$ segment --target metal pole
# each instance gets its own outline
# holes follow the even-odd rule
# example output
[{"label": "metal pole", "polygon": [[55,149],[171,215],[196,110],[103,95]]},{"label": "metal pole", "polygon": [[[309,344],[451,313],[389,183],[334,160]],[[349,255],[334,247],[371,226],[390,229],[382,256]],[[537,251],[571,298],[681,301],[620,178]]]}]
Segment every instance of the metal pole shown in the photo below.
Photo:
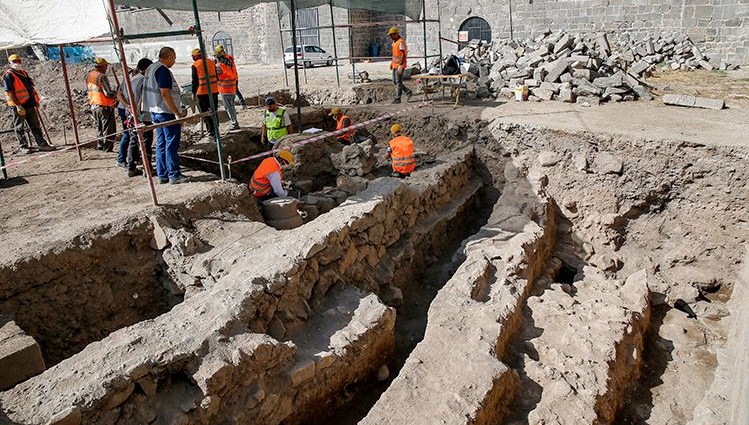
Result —
[{"label": "metal pole", "polygon": [[192,0],[195,23],[194,30],[198,39],[199,45],[203,59],[204,74],[207,80],[206,84],[208,92],[209,104],[212,114],[212,118],[214,125],[214,131],[216,139],[217,152],[220,171],[221,180],[226,180],[220,132],[216,106],[214,100],[210,82],[210,75],[207,63],[207,58],[204,41],[202,37],[202,30],[200,25],[199,10],[198,12],[197,0]]},{"label": "metal pole", "polygon": [[[280,3],[276,2],[277,15],[278,19],[279,27],[279,33],[281,42],[282,58],[285,82],[286,87],[290,86],[289,85],[288,77],[288,73],[285,61],[285,50],[283,38],[283,32],[281,24]],[[296,53],[295,48],[291,50],[293,50],[293,54],[295,57]],[[258,106],[263,105],[259,101],[258,97]]]},{"label": "metal pole", "polygon": [[290,7],[292,43],[294,51],[294,71],[295,83],[297,119],[297,133],[302,133],[301,117],[300,86],[298,68],[298,62],[296,52],[297,41],[296,32],[296,0],[290,0]]},{"label": "metal pole", "polygon": [[341,84],[340,83],[340,78],[338,64],[337,42],[335,29],[334,16],[334,12],[332,2],[329,3],[331,18],[331,25],[333,40],[333,47],[335,59],[336,75],[337,85],[340,89]]},{"label": "metal pole", "polygon": [[441,32],[441,19],[440,0],[437,0],[438,25],[439,51],[440,75],[442,72],[442,68],[444,67],[443,60],[442,37]]},{"label": "metal pole", "polygon": [[424,67],[422,72],[429,72],[429,66],[427,62],[428,60],[427,44],[426,21],[427,16],[426,15],[427,12],[426,7],[426,0],[422,0],[422,8],[423,14],[422,18],[423,36],[424,58]]},{"label": "metal pole", "polygon": [[510,35],[510,39],[514,41],[513,27],[512,8],[512,0],[510,0],[508,1],[509,7],[509,15]]},{"label": "metal pole", "polygon": [[130,79],[130,75],[127,71],[127,61],[119,29],[114,0],[109,0],[108,4],[114,40],[119,47],[120,59],[124,72],[124,81],[128,93],[130,105],[133,117],[133,121],[136,127],[136,132],[141,153],[142,164],[148,180],[152,201],[154,206],[158,206],[158,202],[153,181],[153,177],[151,171],[150,163],[147,157],[147,152],[145,146],[145,142],[142,130],[138,128],[140,124],[140,118],[137,112],[139,109],[136,104],[134,93]]},{"label": "metal pole", "polygon": [[58,45],[59,50],[60,54],[63,74],[64,79],[66,88],[68,104],[74,135],[76,147],[77,152],[79,161],[82,161],[82,153],[80,147],[79,140],[79,136],[76,117],[74,107],[73,105],[69,79],[65,58],[64,50],[62,45]]},{"label": "metal pole", "polygon": [[[347,9],[348,28],[349,48],[349,57],[354,57],[353,50],[352,28],[352,24],[351,9]],[[353,59],[350,60],[352,67],[352,82],[356,84],[356,78],[355,63]]]}]

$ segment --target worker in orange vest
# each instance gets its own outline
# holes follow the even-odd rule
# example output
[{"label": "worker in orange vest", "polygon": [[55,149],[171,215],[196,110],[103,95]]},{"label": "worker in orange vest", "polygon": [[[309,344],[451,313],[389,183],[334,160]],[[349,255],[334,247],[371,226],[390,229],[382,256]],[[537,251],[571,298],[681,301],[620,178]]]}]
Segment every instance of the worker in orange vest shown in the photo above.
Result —
[{"label": "worker in orange vest", "polygon": [[407,66],[407,48],[405,40],[400,35],[397,27],[391,27],[387,33],[393,42],[392,45],[392,59],[390,63],[390,68],[392,72],[393,81],[396,87],[395,90],[395,97],[392,103],[401,103],[401,96],[402,92],[406,92],[408,102],[413,94],[412,90],[407,87],[403,84],[403,73]]},{"label": "worker in orange vest", "polygon": [[[191,68],[192,76],[192,86],[193,100],[197,101],[200,112],[211,111],[211,96],[213,99],[213,104],[215,109],[218,104],[218,71],[215,63],[209,60],[205,60],[201,51],[198,47],[191,51],[192,58],[194,61]],[[212,116],[208,116],[203,118],[208,134],[209,139],[214,143],[216,138],[216,130]],[[208,69],[208,75],[206,75],[204,63]],[[209,86],[211,94],[209,98]]]},{"label": "worker in orange vest", "polygon": [[264,159],[253,173],[250,183],[250,188],[254,197],[260,201],[263,201],[277,197],[286,197],[288,193],[283,186],[283,177],[282,168],[293,165],[294,159],[290,151],[285,149],[280,149],[274,156]]},{"label": "worker in orange vest", "polygon": [[218,90],[221,96],[228,114],[232,123],[229,130],[238,130],[239,128],[234,100],[237,93],[238,81],[238,74],[234,58],[230,55],[226,53],[222,45],[218,45],[214,50],[216,66],[220,69],[218,76]]},{"label": "worker in orange vest", "polygon": [[28,123],[39,150],[43,151],[54,150],[44,138],[41,128],[41,124],[37,111],[40,99],[34,87],[33,81],[23,68],[21,57],[15,53],[9,56],[10,67],[2,75],[2,82],[5,93],[7,104],[13,108],[13,128],[21,149],[22,153],[32,153],[24,131],[24,122]]},{"label": "worker in orange vest", "polygon": [[95,61],[95,68],[87,75],[86,80],[89,102],[92,112],[97,124],[98,135],[97,144],[97,149],[109,152],[113,152],[114,142],[114,134],[116,133],[115,108],[118,103],[116,95],[116,91],[111,88],[106,74],[109,64],[104,58],[97,58]]},{"label": "worker in orange vest", "polygon": [[391,132],[394,137],[389,143],[387,154],[387,159],[391,161],[391,165],[393,170],[392,176],[402,178],[409,176],[414,171],[416,164],[414,153],[414,145],[412,140],[408,137],[402,134],[402,128],[400,124],[393,124],[390,129]]},{"label": "worker in orange vest", "polygon": [[[340,107],[335,107],[330,110],[329,116],[333,117],[336,121],[336,130],[340,130],[347,127],[351,126],[353,123],[350,117],[344,114]],[[345,145],[351,144],[354,139],[355,134],[356,130],[352,129],[336,137],[336,140],[340,142]]]}]

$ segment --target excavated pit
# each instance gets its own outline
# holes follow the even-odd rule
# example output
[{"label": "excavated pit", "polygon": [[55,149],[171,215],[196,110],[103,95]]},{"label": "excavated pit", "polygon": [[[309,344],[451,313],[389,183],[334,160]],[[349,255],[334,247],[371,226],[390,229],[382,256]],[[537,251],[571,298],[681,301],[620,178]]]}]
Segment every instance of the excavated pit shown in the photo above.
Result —
[{"label": "excavated pit", "polygon": [[[665,423],[676,417],[680,422],[727,423],[739,393],[733,391],[734,353],[741,350],[729,335],[739,334],[736,291],[746,238],[739,229],[747,224],[747,150],[564,133],[494,121],[458,120],[439,115],[404,119],[417,128],[415,139],[424,153],[418,171],[406,180],[384,177],[380,160],[355,191],[327,158],[341,149],[328,144],[297,151],[301,162],[322,164],[306,175],[294,170],[306,196],[326,189],[349,190],[337,205],[295,230],[277,231],[263,224],[254,204],[223,213],[231,201],[198,212],[176,211],[118,225],[77,247],[55,253],[57,263],[73,256],[82,265],[53,280],[38,275],[55,271],[31,261],[14,268],[29,284],[8,283],[2,313],[12,307],[18,326],[39,341],[49,369],[0,393],[1,419],[21,423],[347,423],[378,424],[431,423],[466,424],[523,423]],[[40,320],[58,313],[28,306],[53,297],[65,308],[76,300],[94,312],[84,335],[67,336],[81,327],[78,321]],[[225,145],[231,155],[253,154],[256,129],[235,133]],[[377,115],[377,110],[351,107],[350,113],[357,122]],[[322,128],[331,129],[322,110],[304,112]],[[377,156],[387,135],[379,128],[371,134]],[[233,176],[243,183],[253,165],[233,168]],[[211,158],[211,146],[195,146],[192,155]],[[86,293],[72,284],[88,278],[96,290]],[[105,253],[116,248],[123,258],[113,263]],[[110,294],[116,305],[92,307]],[[246,187],[229,184],[248,199]],[[210,166],[196,161],[192,165],[208,171]]]}]

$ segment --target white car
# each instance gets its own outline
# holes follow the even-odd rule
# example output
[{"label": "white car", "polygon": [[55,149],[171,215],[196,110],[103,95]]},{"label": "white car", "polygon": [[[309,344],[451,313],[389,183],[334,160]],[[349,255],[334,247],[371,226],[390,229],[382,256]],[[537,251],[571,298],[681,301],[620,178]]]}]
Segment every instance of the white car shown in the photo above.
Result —
[{"label": "white car", "polygon": [[[316,65],[324,65],[331,66],[334,61],[333,57],[318,46],[305,45],[305,46],[296,46],[297,63],[307,68]],[[285,49],[284,56],[285,66],[290,69],[294,64],[293,49],[291,46]]]}]

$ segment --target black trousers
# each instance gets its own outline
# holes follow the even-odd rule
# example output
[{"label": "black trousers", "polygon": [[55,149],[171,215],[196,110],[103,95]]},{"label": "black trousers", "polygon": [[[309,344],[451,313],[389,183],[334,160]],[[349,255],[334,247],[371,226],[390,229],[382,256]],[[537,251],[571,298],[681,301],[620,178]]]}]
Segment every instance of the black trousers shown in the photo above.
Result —
[{"label": "black trousers", "polygon": [[17,111],[17,108],[13,107],[13,126],[15,134],[21,148],[28,148],[29,146],[24,129],[24,121],[28,124],[35,141],[38,146],[47,146],[48,142],[44,139],[38,114],[35,107],[25,108],[26,116],[20,116]]},{"label": "black trousers", "polygon": [[[198,95],[198,105],[200,112],[205,112],[210,111],[210,102],[209,95]],[[214,124],[212,115],[207,117],[203,118],[208,133],[211,137],[215,137]],[[218,95],[219,94],[215,93],[212,95],[213,99],[214,108],[218,107]]]},{"label": "black trousers", "polygon": [[[136,170],[137,165],[140,161],[140,148],[137,134],[134,129],[129,129],[129,138],[127,162],[128,168],[130,170]],[[143,132],[144,141],[146,152],[147,164],[151,165],[153,138],[153,130]],[[150,122],[143,122],[141,123],[147,126],[153,124]]]}]

